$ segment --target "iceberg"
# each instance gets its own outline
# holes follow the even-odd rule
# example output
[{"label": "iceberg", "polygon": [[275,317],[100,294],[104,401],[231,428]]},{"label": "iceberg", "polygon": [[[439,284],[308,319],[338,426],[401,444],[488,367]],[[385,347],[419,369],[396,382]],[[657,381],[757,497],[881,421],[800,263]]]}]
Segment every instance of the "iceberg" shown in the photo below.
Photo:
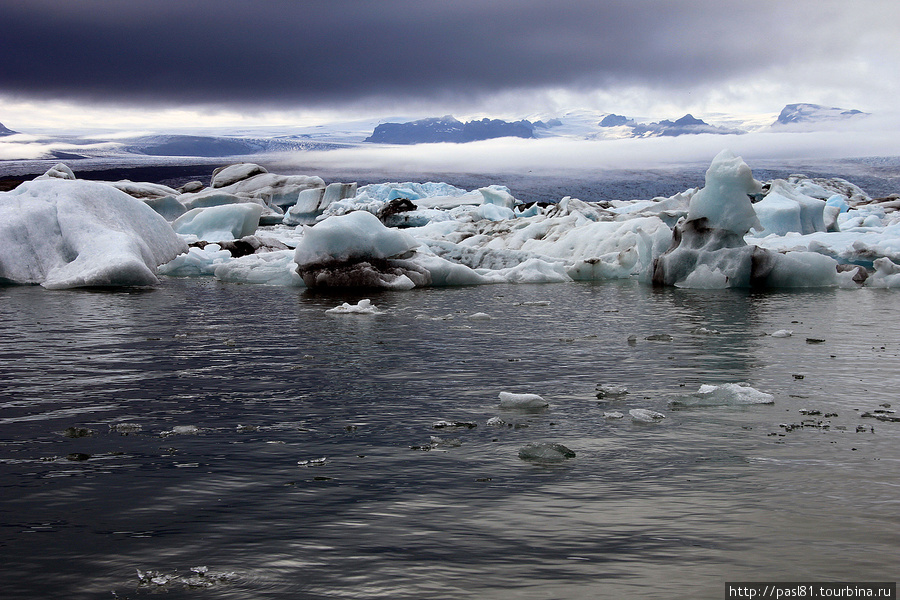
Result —
[{"label": "iceberg", "polygon": [[[837,261],[828,256],[812,252],[798,252],[776,253],[756,245],[749,245],[744,238],[751,229],[763,230],[751,198],[761,195],[762,187],[743,160],[726,150],[717,155],[706,174],[706,186],[692,197],[686,219],[675,227],[672,246],[654,262],[652,278],[654,284],[694,288],[758,287],[822,287],[835,286],[839,284]],[[816,231],[825,230],[820,213],[817,218],[815,212],[824,208],[824,203],[810,198],[808,202],[791,193],[796,204],[797,227],[807,227]],[[786,205],[785,196],[780,196],[764,215],[776,215]],[[783,190],[785,186],[778,185],[775,190]],[[781,216],[772,220],[786,220]]]},{"label": "iceberg", "polygon": [[364,211],[355,211],[344,215],[330,218],[306,230],[295,250],[294,259],[298,266],[298,272],[308,287],[369,287],[395,289],[410,289],[418,285],[426,285],[429,280],[428,272],[410,261],[402,259],[410,257],[419,244],[411,235],[385,227],[376,216]]},{"label": "iceberg", "polygon": [[43,177],[22,184],[12,191],[0,193],[0,283],[38,284],[51,289],[108,286],[146,286],[158,284],[156,269],[187,250],[187,245],[163,218],[147,205],[122,191],[104,183],[76,180],[67,167],[58,164]]},{"label": "iceberg", "polygon": [[263,207],[257,204],[248,203],[228,204],[203,208],[195,208],[188,211],[173,222],[171,226],[175,232],[184,235],[192,235],[201,240],[212,242],[237,239],[254,234],[258,226]]}]

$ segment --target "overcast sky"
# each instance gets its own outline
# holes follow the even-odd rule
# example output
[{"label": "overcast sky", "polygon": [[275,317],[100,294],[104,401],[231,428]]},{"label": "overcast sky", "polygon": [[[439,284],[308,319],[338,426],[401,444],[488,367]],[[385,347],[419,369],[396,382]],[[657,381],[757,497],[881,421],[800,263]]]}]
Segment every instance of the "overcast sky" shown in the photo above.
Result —
[{"label": "overcast sky", "polygon": [[689,111],[702,116],[723,112],[776,113],[788,102],[810,102],[874,112],[895,110],[900,93],[900,52],[897,45],[900,3],[895,0],[457,0],[436,2],[417,0],[0,0],[0,121],[13,128],[72,121],[95,125],[222,124],[229,120],[313,121],[355,117],[456,115],[518,118],[536,113],[583,108],[659,118],[677,117]]}]

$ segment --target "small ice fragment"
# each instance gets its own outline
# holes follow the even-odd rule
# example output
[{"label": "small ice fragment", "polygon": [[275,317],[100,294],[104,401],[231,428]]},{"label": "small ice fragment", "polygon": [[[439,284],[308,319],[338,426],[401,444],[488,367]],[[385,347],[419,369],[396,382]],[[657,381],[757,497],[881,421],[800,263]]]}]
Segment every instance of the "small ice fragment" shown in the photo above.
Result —
[{"label": "small ice fragment", "polygon": [[324,465],[327,461],[326,457],[322,457],[317,459],[303,460],[297,462],[298,466],[303,467],[311,467],[320,466]]},{"label": "small ice fragment", "polygon": [[200,575],[205,575],[208,571],[208,567],[206,566],[199,566],[191,568],[191,571]]},{"label": "small ice fragment", "polygon": [[647,423],[654,423],[666,417],[664,414],[648,409],[629,409],[629,414],[634,422]]},{"label": "small ice fragment", "polygon": [[430,436],[430,442],[433,448],[442,447],[458,447],[462,445],[462,441],[457,438],[444,439],[437,436]]},{"label": "small ice fragment", "polygon": [[540,396],[536,394],[525,393],[521,394],[506,392],[499,392],[500,408],[533,409],[548,407],[549,403]]},{"label": "small ice fragment", "polygon": [[528,444],[519,450],[518,457],[524,460],[543,462],[562,462],[568,459],[576,456],[575,452],[562,444],[552,443],[538,443],[534,444]]},{"label": "small ice fragment", "polygon": [[705,335],[710,335],[721,334],[718,330],[713,329],[709,329],[703,326],[695,328],[690,332],[694,334]]},{"label": "small ice fragment", "polygon": [[602,416],[606,419],[620,419],[624,418],[624,414],[618,411],[613,411],[609,412],[604,412]]},{"label": "small ice fragment", "polygon": [[352,305],[346,302],[339,306],[326,310],[326,314],[380,314],[376,306],[372,304],[369,299],[361,299],[356,305]]},{"label": "small ice fragment", "polygon": [[190,434],[196,434],[200,431],[198,427],[194,425],[180,425],[172,427],[172,433],[181,435]]},{"label": "small ice fragment", "polygon": [[122,423],[110,424],[109,426],[110,430],[115,431],[122,434],[135,433],[142,431],[142,425],[135,423],[126,423]]},{"label": "small ice fragment", "polygon": [[780,338],[784,338],[792,336],[792,330],[782,329],[776,331],[771,334],[772,337]]},{"label": "small ice fragment", "polygon": [[473,422],[453,421],[441,420],[436,422],[431,426],[435,429],[450,428],[459,428],[463,427],[471,429],[477,427],[477,423]]},{"label": "small ice fragment", "polygon": [[488,419],[486,424],[489,426],[493,426],[497,427],[506,425],[507,424],[504,420],[497,416]]},{"label": "small ice fragment", "polygon": [[609,396],[620,396],[628,394],[627,387],[607,384],[598,384],[596,391],[597,398],[603,398]]},{"label": "small ice fragment", "polygon": [[486,313],[482,312],[478,312],[473,314],[469,316],[468,317],[469,320],[491,320],[491,316]]}]

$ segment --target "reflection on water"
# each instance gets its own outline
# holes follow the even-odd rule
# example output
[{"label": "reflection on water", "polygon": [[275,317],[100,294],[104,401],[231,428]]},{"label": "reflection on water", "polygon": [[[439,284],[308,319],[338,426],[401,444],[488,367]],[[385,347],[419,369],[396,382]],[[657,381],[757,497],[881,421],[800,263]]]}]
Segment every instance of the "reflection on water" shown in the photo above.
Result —
[{"label": "reflection on water", "polygon": [[[862,416],[893,402],[894,374],[900,364],[900,335],[888,326],[899,305],[895,295],[874,290],[767,293],[653,289],[630,282],[430,289],[370,296],[384,315],[325,315],[325,309],[360,297],[315,295],[303,290],[220,284],[212,281],[167,280],[154,291],[53,292],[31,287],[1,288],[0,551],[4,598],[140,596],[164,591],[167,598],[474,598],[723,597],[725,580],[888,580],[897,561],[899,424]],[[776,404],[675,409],[668,402],[705,384],[744,382],[776,397]],[[530,464],[517,457],[525,443],[562,442],[578,455],[560,465]],[[499,391],[538,393],[551,403],[548,410],[530,413],[498,409]],[[631,408],[651,408],[667,415],[659,424],[634,424],[626,415]],[[598,400],[597,384],[625,385],[628,395]],[[477,427],[432,428],[438,420],[477,423]],[[794,330],[787,339],[768,336],[778,329]],[[489,313],[491,320],[468,319],[475,312]],[[614,410],[626,418],[603,418]],[[487,425],[497,415],[505,425]]]}]

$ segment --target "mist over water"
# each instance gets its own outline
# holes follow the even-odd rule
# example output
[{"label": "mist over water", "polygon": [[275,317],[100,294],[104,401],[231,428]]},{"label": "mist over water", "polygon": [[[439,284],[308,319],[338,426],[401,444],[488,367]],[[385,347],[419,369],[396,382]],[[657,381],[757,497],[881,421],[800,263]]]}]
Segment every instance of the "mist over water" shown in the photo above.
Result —
[{"label": "mist over water", "polygon": [[[504,285],[378,293],[368,296],[383,315],[327,315],[324,310],[362,296],[312,294],[301,289],[166,279],[154,290],[49,292],[37,287],[0,287],[3,398],[0,402],[0,566],[5,598],[73,597],[260,598],[470,598],[722,597],[725,580],[887,580],[897,559],[895,511],[899,427],[861,415],[893,401],[900,337],[884,325],[897,312],[895,294],[878,290],[778,292],[655,290],[630,281],[593,284]],[[776,397],[773,405],[677,407],[672,403],[700,386],[741,381]],[[534,442],[565,443],[577,456],[560,464],[536,464],[518,458],[519,448]],[[502,410],[496,397],[500,391],[541,394],[551,405],[542,413]],[[646,407],[667,415],[657,424],[633,423],[627,412]],[[625,385],[627,396],[597,399],[597,384]],[[478,425],[434,429],[440,420]],[[780,328],[794,330],[789,338],[767,336]],[[492,428],[486,420],[497,415],[508,425]],[[492,316],[488,321],[467,318],[478,311]],[[611,410],[624,413],[624,419],[603,418]]]}]

